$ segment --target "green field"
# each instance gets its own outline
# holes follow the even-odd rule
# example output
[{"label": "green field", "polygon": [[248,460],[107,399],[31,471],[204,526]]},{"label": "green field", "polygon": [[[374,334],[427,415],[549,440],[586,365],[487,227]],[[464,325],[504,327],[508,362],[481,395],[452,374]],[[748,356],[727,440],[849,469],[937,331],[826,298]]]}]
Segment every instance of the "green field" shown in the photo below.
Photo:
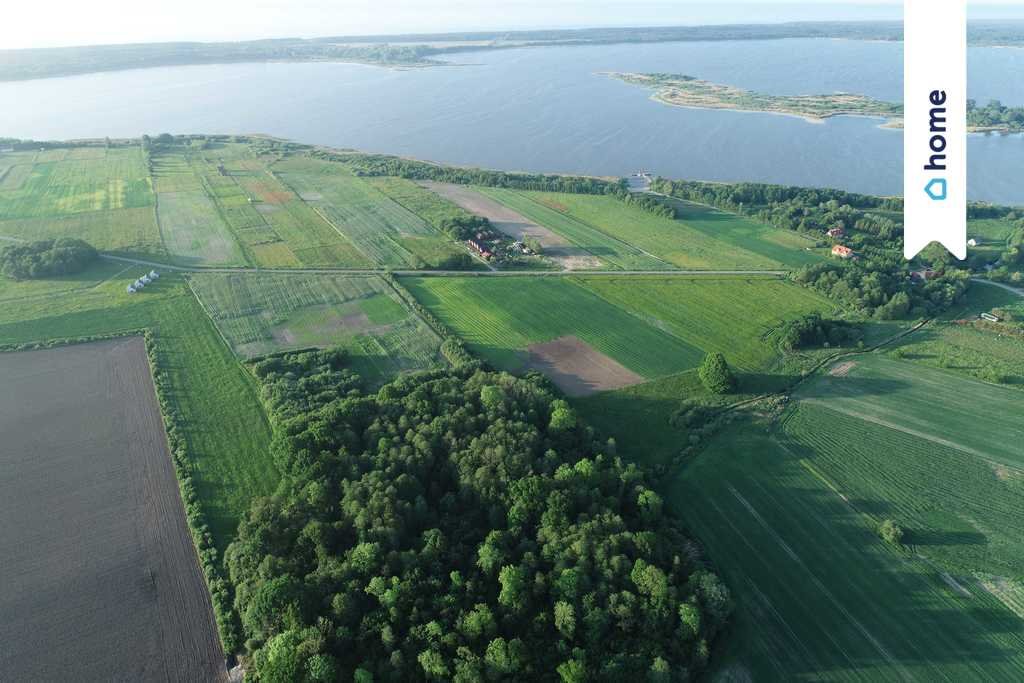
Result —
[{"label": "green field", "polygon": [[1011,237],[1021,231],[1010,221],[998,219],[973,219],[968,221],[967,226],[968,237],[976,239],[981,243],[993,242],[1003,244]]},{"label": "green field", "polygon": [[[763,269],[772,270],[811,262],[821,257],[804,250],[810,243],[796,235],[756,223],[749,219],[688,203],[682,209],[683,219],[676,220],[660,217],[608,196],[537,192],[521,192],[523,196],[571,219],[575,225],[585,224],[615,243],[632,245],[632,249],[685,269]],[[551,225],[537,221],[560,233],[560,225]],[[595,248],[602,250],[610,247],[597,244]],[[592,237],[579,244],[585,247]],[[571,234],[564,234],[569,240],[573,239]]]},{"label": "green field", "polygon": [[506,277],[500,278],[427,278],[403,278],[403,283],[418,301],[467,342],[469,348],[501,369],[516,370],[524,366],[527,346],[568,335],[574,335],[631,370],[647,378],[659,377],[695,367],[703,356],[700,349],[644,322],[575,283],[561,278]]},{"label": "green field", "polygon": [[779,354],[771,339],[775,329],[783,322],[814,311],[825,313],[834,309],[834,304],[814,292],[777,278],[708,277],[643,277],[635,278],[580,276],[575,281],[617,306],[629,311],[653,325],[668,332],[691,346],[707,351],[721,351],[732,365],[745,371],[766,371]]},{"label": "green field", "polygon": [[216,207],[203,190],[158,193],[158,221],[165,245],[174,262],[188,266],[246,265],[245,258],[229,229],[220,218]]},{"label": "green field", "polygon": [[[135,267],[111,279],[111,265],[104,262],[78,276],[86,286],[75,291],[59,291],[69,280],[32,282],[33,291],[23,287],[20,298],[4,280],[4,300],[0,310],[0,344],[6,344],[110,333],[149,327],[155,331],[158,351],[162,356],[171,384],[171,399],[183,418],[189,450],[194,459],[194,479],[218,547],[223,550],[234,534],[237,523],[255,497],[271,494],[279,478],[269,455],[270,429],[257,397],[253,379],[238,363],[179,276],[168,274],[139,294],[127,295],[124,285],[145,271]],[[54,285],[50,295],[41,295],[47,284]]]},{"label": "green field", "polygon": [[150,206],[154,200],[140,149],[132,148],[97,149],[92,158],[76,158],[64,159],[67,153],[57,156],[40,151],[30,163],[25,156],[15,157],[19,163],[6,171],[0,187],[0,220],[65,216],[81,213]]},{"label": "green field", "polygon": [[439,265],[447,258],[464,252],[423,218],[394,200],[368,182],[353,175],[341,165],[300,158],[289,158],[273,166],[274,173],[290,188],[374,264],[380,266],[427,268]]},{"label": "green field", "polygon": [[[799,680],[830,681],[917,680],[921,681],[1018,680],[1024,675],[1024,631],[1021,620],[994,595],[997,591],[1009,602],[1014,589],[999,580],[945,577],[931,562],[885,544],[875,533],[872,518],[855,506],[868,503],[851,498],[849,503],[798,456],[767,434],[762,423],[728,429],[668,483],[664,491],[669,504],[704,543],[708,557],[730,586],[738,605],[733,627],[717,658],[717,673],[710,680]],[[816,428],[827,431],[832,423],[825,421]],[[854,441],[862,436],[856,432],[846,436]]]},{"label": "green field", "polygon": [[548,195],[544,193],[533,193],[497,188],[477,187],[478,191],[507,206],[528,219],[559,234],[612,267],[625,270],[660,270],[674,268],[673,264],[656,257],[593,226],[568,213],[567,207],[558,201],[559,195]]},{"label": "green field", "polygon": [[346,348],[352,355],[354,369],[372,381],[392,377],[401,372],[432,367],[439,363],[440,338],[416,316],[405,308],[386,282],[377,276],[211,274],[191,275],[191,285],[220,332],[240,358],[249,359],[288,349],[335,346]]}]

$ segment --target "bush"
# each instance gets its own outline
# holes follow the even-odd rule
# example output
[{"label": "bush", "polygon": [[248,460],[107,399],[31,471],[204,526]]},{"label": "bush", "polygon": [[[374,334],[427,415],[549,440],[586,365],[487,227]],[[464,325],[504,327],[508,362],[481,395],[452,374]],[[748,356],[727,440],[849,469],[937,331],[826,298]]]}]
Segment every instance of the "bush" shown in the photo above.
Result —
[{"label": "bush", "polygon": [[710,352],[705,357],[698,371],[698,375],[705,388],[714,393],[721,394],[728,393],[734,389],[736,381],[723,355],[719,352]]},{"label": "bush", "polygon": [[902,542],[905,534],[903,528],[892,519],[885,519],[879,526],[877,531],[880,537],[887,542],[895,546],[902,546]]}]

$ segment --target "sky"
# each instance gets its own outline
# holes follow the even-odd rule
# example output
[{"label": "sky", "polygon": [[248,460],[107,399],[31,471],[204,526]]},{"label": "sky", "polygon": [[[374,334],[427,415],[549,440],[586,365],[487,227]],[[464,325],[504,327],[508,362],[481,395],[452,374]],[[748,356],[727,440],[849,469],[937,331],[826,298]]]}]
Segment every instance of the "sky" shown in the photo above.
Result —
[{"label": "sky", "polygon": [[[0,49],[186,40],[223,41],[281,37],[300,37],[453,31],[766,22],[806,20],[841,20],[902,19],[902,0],[869,0],[859,3],[840,0],[815,0],[781,3],[777,0],[707,1],[671,0],[178,0],[152,0],[143,4],[136,0],[17,0],[4,9],[0,30]],[[972,6],[972,18],[1024,18],[1024,0],[986,0],[984,6]]]}]

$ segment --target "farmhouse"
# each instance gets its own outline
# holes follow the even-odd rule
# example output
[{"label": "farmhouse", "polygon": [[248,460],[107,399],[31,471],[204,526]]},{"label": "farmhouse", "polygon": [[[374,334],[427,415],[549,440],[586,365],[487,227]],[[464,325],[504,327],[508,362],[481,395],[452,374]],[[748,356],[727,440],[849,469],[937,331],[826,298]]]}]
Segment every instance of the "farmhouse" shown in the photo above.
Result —
[{"label": "farmhouse", "polygon": [[847,259],[853,257],[854,253],[852,249],[846,246],[842,245],[834,245],[831,250],[831,254],[840,258]]},{"label": "farmhouse", "polygon": [[841,226],[837,226],[828,230],[826,234],[831,238],[840,238],[845,236],[845,229]]},{"label": "farmhouse", "polygon": [[922,269],[920,270],[911,272],[911,279],[915,281],[925,282],[933,278],[937,275],[937,272],[931,269]]}]

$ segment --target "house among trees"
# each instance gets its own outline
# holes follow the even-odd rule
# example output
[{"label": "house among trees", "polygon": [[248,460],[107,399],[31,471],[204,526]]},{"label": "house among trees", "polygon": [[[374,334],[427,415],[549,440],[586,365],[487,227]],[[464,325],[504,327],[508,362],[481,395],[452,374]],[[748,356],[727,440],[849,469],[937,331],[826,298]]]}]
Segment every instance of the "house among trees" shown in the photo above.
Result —
[{"label": "house among trees", "polygon": [[467,241],[483,258],[488,259],[492,257],[492,254],[482,241],[478,241],[483,238],[479,233],[476,239],[471,239]]},{"label": "house among trees", "polygon": [[914,281],[926,282],[938,275],[937,271],[930,269],[923,269],[911,272],[911,279]]},{"label": "house among trees", "polygon": [[848,259],[853,257],[854,253],[852,249],[846,246],[842,245],[834,245],[831,250],[831,255],[844,259]]},{"label": "house among trees", "polygon": [[840,238],[845,236],[845,229],[841,226],[837,226],[828,230],[826,234],[831,238]]}]

